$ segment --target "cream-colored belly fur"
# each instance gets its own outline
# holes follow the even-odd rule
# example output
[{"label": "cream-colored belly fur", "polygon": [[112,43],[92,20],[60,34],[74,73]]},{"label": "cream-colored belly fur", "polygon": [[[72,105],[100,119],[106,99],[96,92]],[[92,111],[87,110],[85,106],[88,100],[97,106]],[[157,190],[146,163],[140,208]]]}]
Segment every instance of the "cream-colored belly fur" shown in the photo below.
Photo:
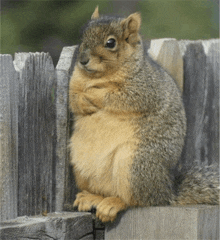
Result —
[{"label": "cream-colored belly fur", "polygon": [[103,111],[100,111],[92,115],[89,115],[77,120],[75,124],[74,134],[71,139],[71,163],[74,165],[74,169],[80,174],[80,178],[84,178],[88,183],[88,188],[91,193],[100,194],[104,196],[119,196],[127,203],[131,200],[130,179],[130,167],[132,163],[133,155],[138,142],[134,135],[134,128],[131,124],[128,117],[107,113]]}]

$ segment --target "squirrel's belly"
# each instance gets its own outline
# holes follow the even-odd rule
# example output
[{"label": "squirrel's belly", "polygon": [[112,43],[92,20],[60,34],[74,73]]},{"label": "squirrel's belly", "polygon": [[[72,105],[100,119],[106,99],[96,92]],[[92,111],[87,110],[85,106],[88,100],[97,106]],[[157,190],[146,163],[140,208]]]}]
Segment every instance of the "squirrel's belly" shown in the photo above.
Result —
[{"label": "squirrel's belly", "polygon": [[129,179],[130,177],[130,166],[132,163],[134,152],[137,148],[138,140],[135,136],[135,130],[128,116],[120,116],[111,114],[104,112],[98,112],[98,113],[78,119],[75,125],[74,133],[71,139],[71,162],[82,177],[88,180],[89,187],[91,192],[107,195],[117,195],[120,191],[123,198],[128,198],[128,194],[130,183]]}]

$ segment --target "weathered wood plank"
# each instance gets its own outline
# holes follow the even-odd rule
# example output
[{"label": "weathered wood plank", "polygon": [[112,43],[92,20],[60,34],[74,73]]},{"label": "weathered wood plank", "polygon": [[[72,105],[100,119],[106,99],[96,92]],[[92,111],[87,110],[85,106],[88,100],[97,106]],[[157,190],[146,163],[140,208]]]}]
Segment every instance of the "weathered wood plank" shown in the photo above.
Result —
[{"label": "weathered wood plank", "polygon": [[78,240],[82,239],[93,240],[93,230],[92,219],[91,214],[87,213],[73,213],[63,212],[61,213],[51,213],[46,217],[38,216],[34,217],[30,217],[24,216],[10,221],[2,222],[0,230],[0,235],[2,240],[28,240],[35,239],[46,240],[50,239],[65,240]]},{"label": "weathered wood plank", "polygon": [[214,40],[202,41],[181,41],[180,44],[184,60],[184,89],[183,98],[185,106],[187,119],[187,133],[185,146],[183,153],[182,161],[190,163],[191,162],[197,160],[205,164],[210,164],[219,161],[219,85],[220,53],[220,42],[219,38]]},{"label": "weathered wood plank", "polygon": [[155,39],[151,40],[150,47],[148,51],[151,57],[163,67],[175,80],[181,91],[183,90],[183,59],[180,50],[179,45],[177,40],[173,38],[164,38],[162,39]]},{"label": "weathered wood plank", "polygon": [[19,87],[19,91],[18,126],[18,216],[39,214],[43,211],[51,212],[55,210],[55,191],[56,183],[55,174],[56,154],[55,150],[56,140],[56,87],[55,72],[51,57],[47,54],[43,53],[19,53],[15,55],[14,64],[20,76]]},{"label": "weathered wood plank", "polygon": [[157,239],[166,240],[195,239],[219,239],[219,210],[218,206],[209,206],[199,205],[201,206],[181,207],[160,207],[138,208],[134,208],[120,214],[115,223],[111,223],[106,226],[105,235],[105,240],[118,239],[116,240],[131,239],[136,239],[134,240],[143,239],[148,240]]},{"label": "weathered wood plank", "polygon": [[[214,162],[219,162],[219,115],[220,117],[219,110],[219,92],[220,70],[220,39],[215,39],[217,40],[211,40],[203,41],[203,44],[206,52],[207,60],[207,79],[211,79],[210,88],[208,92],[209,92],[210,101],[209,106],[208,108],[210,113],[209,116],[209,123],[205,122],[206,136],[209,140],[206,144],[210,147],[208,147],[208,152],[205,153],[205,157],[209,163]],[[207,127],[208,124],[210,124],[208,128]]]},{"label": "weathered wood plank", "polygon": [[18,159],[17,152],[17,136],[18,132],[17,125],[18,118],[17,107],[17,99],[18,95],[17,93],[18,75],[14,68],[13,64],[12,55],[0,55],[0,121],[0,221],[11,219],[17,217],[17,176],[17,163]]},{"label": "weathered wood plank", "polygon": [[70,114],[68,104],[68,91],[70,75],[72,74],[74,61],[74,54],[76,46],[71,47],[66,47],[62,50],[59,61],[56,67],[57,83],[57,97],[56,108],[57,112],[56,114],[57,134],[56,157],[56,211],[60,211],[63,210],[64,199],[67,199],[64,201],[70,203],[74,201],[75,195],[77,190],[75,185],[73,176],[72,171],[69,160],[69,154],[68,147],[70,131],[71,126],[70,121]]}]

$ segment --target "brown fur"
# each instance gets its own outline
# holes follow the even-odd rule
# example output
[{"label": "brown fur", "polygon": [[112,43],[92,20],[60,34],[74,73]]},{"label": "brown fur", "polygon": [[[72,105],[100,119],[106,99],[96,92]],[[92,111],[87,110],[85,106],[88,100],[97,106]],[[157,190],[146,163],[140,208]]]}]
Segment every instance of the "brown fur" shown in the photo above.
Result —
[{"label": "brown fur", "polygon": [[[87,211],[95,206],[97,210],[96,215],[104,222],[114,220],[118,212],[132,206],[166,205],[174,201],[173,180],[170,170],[175,167],[181,154],[184,141],[186,126],[185,114],[179,90],[174,81],[164,70],[145,55],[142,40],[139,34],[141,22],[140,13],[135,13],[124,19],[118,18],[100,18],[97,7],[91,21],[84,32],[76,63],[70,83],[69,93],[70,107],[75,116],[75,126],[70,145],[71,151],[71,162],[73,166],[77,185],[82,192],[77,194],[74,206],[78,206],[79,211]],[[115,41],[114,45],[107,44]]]},{"label": "brown fur", "polygon": [[[110,52],[101,46],[97,46],[95,50],[96,55],[90,55],[89,67],[93,72],[88,72],[83,68],[77,64],[75,67],[70,84],[70,106],[76,117],[74,133],[71,139],[71,162],[74,166],[75,176],[78,186],[83,192],[78,194],[74,205],[78,206],[79,210],[85,211],[89,210],[93,206],[97,207],[97,216],[103,221],[114,220],[118,211],[125,209],[127,206],[134,205],[131,193],[130,184],[130,176],[129,169],[132,163],[133,156],[138,144],[138,139],[135,138],[135,126],[132,125],[130,119],[139,115],[139,113],[132,113],[125,111],[117,111],[121,107],[117,104],[123,104],[123,102],[110,105],[104,104],[107,94],[115,93],[119,93],[121,89],[121,85],[125,84],[125,79],[129,76],[129,72],[123,66],[125,59],[130,57],[133,49],[129,48],[118,57],[118,54]],[[106,59],[106,63],[100,62],[99,55]],[[97,9],[92,18],[97,14]],[[101,201],[105,198],[105,201]]]}]

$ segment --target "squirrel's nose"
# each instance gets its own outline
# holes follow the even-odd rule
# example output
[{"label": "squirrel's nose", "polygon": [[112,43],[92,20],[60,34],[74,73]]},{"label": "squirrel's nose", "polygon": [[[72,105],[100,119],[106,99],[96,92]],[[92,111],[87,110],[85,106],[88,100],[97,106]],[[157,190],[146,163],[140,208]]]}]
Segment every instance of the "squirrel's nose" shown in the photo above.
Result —
[{"label": "squirrel's nose", "polygon": [[89,61],[89,59],[83,59],[79,62],[83,65],[86,65]]},{"label": "squirrel's nose", "polygon": [[89,61],[89,52],[87,51],[85,51],[81,53],[80,58],[80,62],[82,65],[86,65]]}]

